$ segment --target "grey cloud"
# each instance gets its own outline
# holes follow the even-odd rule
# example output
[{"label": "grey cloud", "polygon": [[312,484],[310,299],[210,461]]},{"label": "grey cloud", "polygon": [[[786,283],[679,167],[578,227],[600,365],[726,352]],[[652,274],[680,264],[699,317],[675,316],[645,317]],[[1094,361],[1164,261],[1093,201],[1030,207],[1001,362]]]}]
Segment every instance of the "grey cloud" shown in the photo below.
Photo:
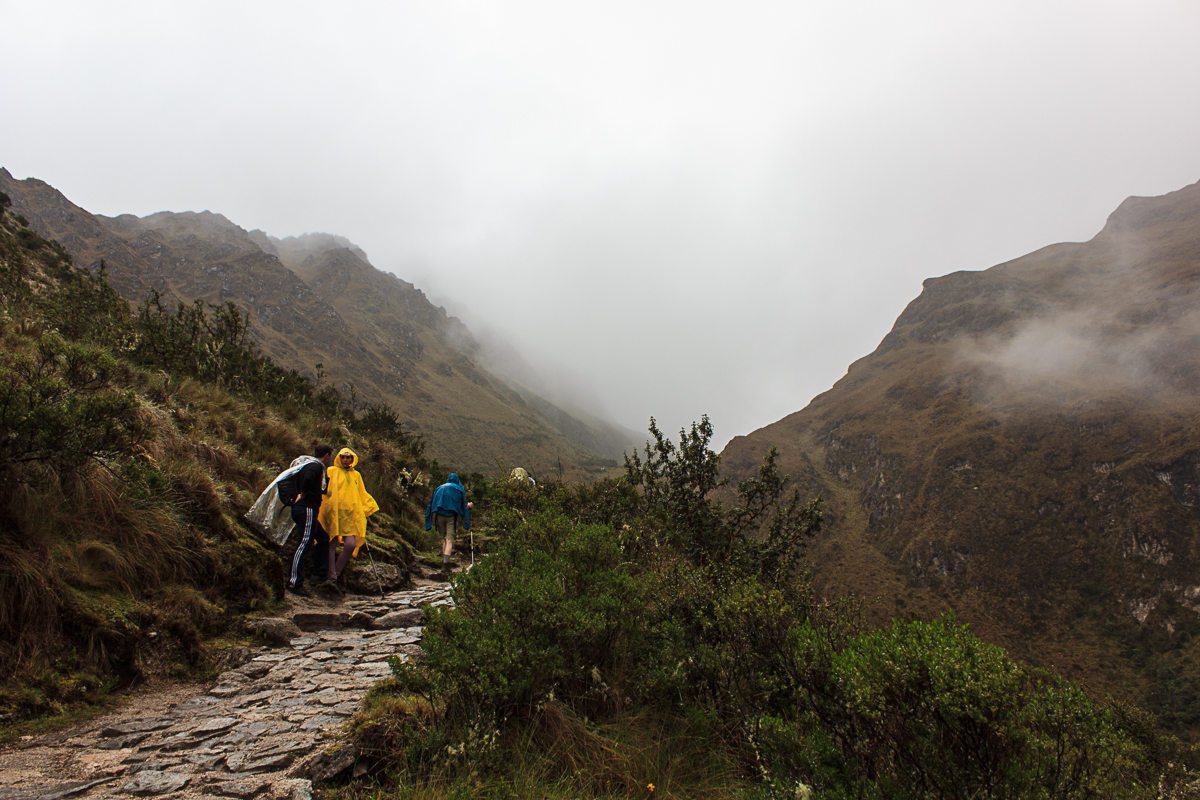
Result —
[{"label": "grey cloud", "polygon": [[991,266],[1054,241],[1087,239],[1125,195],[1167,192],[1200,178],[1200,109],[1193,76],[1200,74],[1199,13],[1190,3],[889,2],[828,5],[772,2],[342,4],[280,3],[7,3],[5,24],[26,34],[6,40],[4,106],[21,112],[0,129],[0,161],[16,175],[45,179],[91,212],[110,214],[209,209],[276,237],[326,230],[362,246],[376,265],[416,284],[483,335],[509,342],[543,380],[636,430],[653,414],[671,431],[708,412],[722,441],[799,409],[878,343],[926,277]]}]

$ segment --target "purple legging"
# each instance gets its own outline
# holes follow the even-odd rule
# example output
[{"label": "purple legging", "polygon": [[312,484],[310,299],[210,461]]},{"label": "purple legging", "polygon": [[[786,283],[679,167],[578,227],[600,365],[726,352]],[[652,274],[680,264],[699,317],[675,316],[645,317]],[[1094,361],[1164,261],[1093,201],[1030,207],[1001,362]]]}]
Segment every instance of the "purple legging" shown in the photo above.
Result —
[{"label": "purple legging", "polygon": [[337,539],[331,539],[329,546],[329,571],[328,580],[336,580],[342,573],[346,564],[351,557],[356,545],[356,537],[352,536],[346,536],[341,554],[337,556],[336,551],[338,544]]}]

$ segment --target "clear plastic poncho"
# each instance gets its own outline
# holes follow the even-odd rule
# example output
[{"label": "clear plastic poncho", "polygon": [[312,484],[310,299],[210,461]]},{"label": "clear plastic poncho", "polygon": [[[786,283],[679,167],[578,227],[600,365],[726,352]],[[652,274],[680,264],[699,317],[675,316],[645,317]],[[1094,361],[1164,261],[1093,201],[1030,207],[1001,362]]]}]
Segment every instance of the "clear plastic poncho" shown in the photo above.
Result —
[{"label": "clear plastic poncho", "polygon": [[297,472],[307,464],[316,463],[324,470],[324,466],[316,457],[305,455],[294,460],[289,468],[280,473],[264,491],[244,516],[250,524],[278,545],[283,545],[287,540],[295,524],[291,516],[290,507],[280,501],[277,488],[278,481]]}]

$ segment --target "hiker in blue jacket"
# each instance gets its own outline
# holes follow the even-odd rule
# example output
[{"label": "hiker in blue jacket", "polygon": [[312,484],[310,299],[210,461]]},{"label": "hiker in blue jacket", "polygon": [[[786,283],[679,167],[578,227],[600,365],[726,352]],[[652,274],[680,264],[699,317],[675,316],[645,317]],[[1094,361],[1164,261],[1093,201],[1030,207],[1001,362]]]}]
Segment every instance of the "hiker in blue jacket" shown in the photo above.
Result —
[{"label": "hiker in blue jacket", "polygon": [[430,530],[436,523],[439,534],[443,537],[442,560],[443,571],[449,569],[455,533],[460,518],[463,531],[470,529],[469,509],[464,488],[457,474],[451,473],[446,482],[438,487],[435,491],[426,512],[426,530]]}]

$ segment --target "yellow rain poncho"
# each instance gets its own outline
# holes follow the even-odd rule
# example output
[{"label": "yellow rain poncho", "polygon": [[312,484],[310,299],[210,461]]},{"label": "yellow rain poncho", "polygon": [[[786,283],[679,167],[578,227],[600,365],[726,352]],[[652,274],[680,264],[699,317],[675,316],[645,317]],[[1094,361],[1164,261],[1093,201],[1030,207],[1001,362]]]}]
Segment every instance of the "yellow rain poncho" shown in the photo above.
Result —
[{"label": "yellow rain poncho", "polygon": [[[327,496],[322,501],[318,518],[322,526],[328,534],[331,542],[335,539],[340,543],[347,536],[356,536],[353,554],[355,558],[366,539],[366,518],[380,509],[377,503],[365,488],[361,474],[354,468],[358,461],[357,455],[349,448],[342,448],[331,466],[327,468],[328,482]],[[343,453],[353,457],[349,469],[341,467]]]}]

